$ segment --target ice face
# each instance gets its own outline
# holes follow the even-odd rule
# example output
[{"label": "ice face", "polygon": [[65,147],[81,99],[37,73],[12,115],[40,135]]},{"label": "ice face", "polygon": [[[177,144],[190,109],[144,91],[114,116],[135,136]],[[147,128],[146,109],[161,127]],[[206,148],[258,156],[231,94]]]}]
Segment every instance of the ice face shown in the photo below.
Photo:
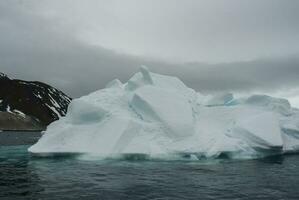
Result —
[{"label": "ice face", "polygon": [[123,84],[117,79],[107,84],[106,88],[72,101],[70,105],[66,116],[48,126],[47,131],[37,143],[28,149],[33,153],[54,153],[59,152],[90,153],[97,154],[103,157],[111,157],[126,154],[145,154],[153,158],[174,155],[189,155],[193,158],[208,157],[214,158],[226,154],[233,158],[253,158],[273,154],[280,154],[286,152],[299,150],[299,112],[291,107],[287,100],[275,98],[263,95],[255,95],[244,99],[235,99],[232,94],[221,94],[205,96],[189,88],[177,78],[149,72],[146,67],[142,67],[140,72],[136,73],[127,83]]},{"label": "ice face", "polygon": [[154,122],[158,122],[164,125],[166,129],[166,133],[170,138],[172,137],[176,138],[181,137],[185,137],[194,134],[194,122],[192,110],[192,107],[188,101],[188,98],[174,91],[170,91],[150,86],[146,86],[136,91],[130,104],[134,110],[138,113],[141,119]]}]

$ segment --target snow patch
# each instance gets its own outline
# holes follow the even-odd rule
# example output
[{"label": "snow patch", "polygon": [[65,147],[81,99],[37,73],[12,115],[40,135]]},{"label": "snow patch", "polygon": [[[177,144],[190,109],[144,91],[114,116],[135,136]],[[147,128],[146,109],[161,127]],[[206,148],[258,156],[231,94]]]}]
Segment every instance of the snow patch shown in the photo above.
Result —
[{"label": "snow patch", "polygon": [[18,110],[14,109],[13,112],[20,116],[24,118],[26,118],[26,114],[25,114],[22,112]]},{"label": "snow patch", "polygon": [[55,107],[51,106],[50,105],[46,103],[45,105],[56,114],[58,118],[61,118],[61,116],[59,112],[57,111]]},{"label": "snow patch", "polygon": [[9,105],[7,105],[6,112],[12,113],[11,109]]}]

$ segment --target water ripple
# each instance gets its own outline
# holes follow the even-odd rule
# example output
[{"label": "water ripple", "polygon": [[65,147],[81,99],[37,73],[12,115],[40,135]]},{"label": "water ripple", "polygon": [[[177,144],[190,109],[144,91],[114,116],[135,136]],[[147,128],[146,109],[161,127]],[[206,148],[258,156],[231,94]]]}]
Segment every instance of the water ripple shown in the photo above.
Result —
[{"label": "water ripple", "polygon": [[171,199],[239,199],[243,200],[256,199],[298,199],[299,195],[299,155],[294,155],[257,160],[237,161],[225,161],[214,163],[202,163],[178,161],[161,162],[147,161],[109,160],[100,161],[82,160],[71,157],[33,158],[26,151],[26,146],[12,146],[0,148],[0,199],[102,199],[106,200],[115,199],[158,199],[162,200]]}]

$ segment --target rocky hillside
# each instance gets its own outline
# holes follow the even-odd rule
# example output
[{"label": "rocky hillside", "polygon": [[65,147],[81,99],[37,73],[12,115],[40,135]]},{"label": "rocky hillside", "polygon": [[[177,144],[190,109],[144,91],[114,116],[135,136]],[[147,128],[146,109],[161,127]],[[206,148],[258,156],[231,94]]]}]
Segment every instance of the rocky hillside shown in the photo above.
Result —
[{"label": "rocky hillside", "polygon": [[4,74],[0,73],[0,130],[40,130],[44,129],[47,125],[65,115],[67,111],[67,108],[72,98],[69,97],[61,91],[50,86],[44,83],[38,82],[32,82],[20,80],[14,80],[9,78]]}]

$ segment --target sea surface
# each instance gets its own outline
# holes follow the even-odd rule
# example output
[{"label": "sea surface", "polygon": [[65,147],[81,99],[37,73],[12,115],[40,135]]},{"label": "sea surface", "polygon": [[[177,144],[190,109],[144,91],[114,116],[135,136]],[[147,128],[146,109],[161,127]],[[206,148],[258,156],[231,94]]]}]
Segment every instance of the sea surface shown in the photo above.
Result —
[{"label": "sea surface", "polygon": [[37,157],[28,153],[27,148],[31,145],[0,145],[0,200],[13,199],[51,199],[55,200],[62,199],[81,199],[85,200],[92,199],[114,200],[127,199],[176,199],[180,200],[185,199],[266,199],[272,200],[279,199],[299,199],[299,155],[278,156],[255,160],[228,160],[224,159],[200,161],[155,161],[132,159],[106,160],[88,159],[88,156],[80,155],[64,155],[48,157]]}]

